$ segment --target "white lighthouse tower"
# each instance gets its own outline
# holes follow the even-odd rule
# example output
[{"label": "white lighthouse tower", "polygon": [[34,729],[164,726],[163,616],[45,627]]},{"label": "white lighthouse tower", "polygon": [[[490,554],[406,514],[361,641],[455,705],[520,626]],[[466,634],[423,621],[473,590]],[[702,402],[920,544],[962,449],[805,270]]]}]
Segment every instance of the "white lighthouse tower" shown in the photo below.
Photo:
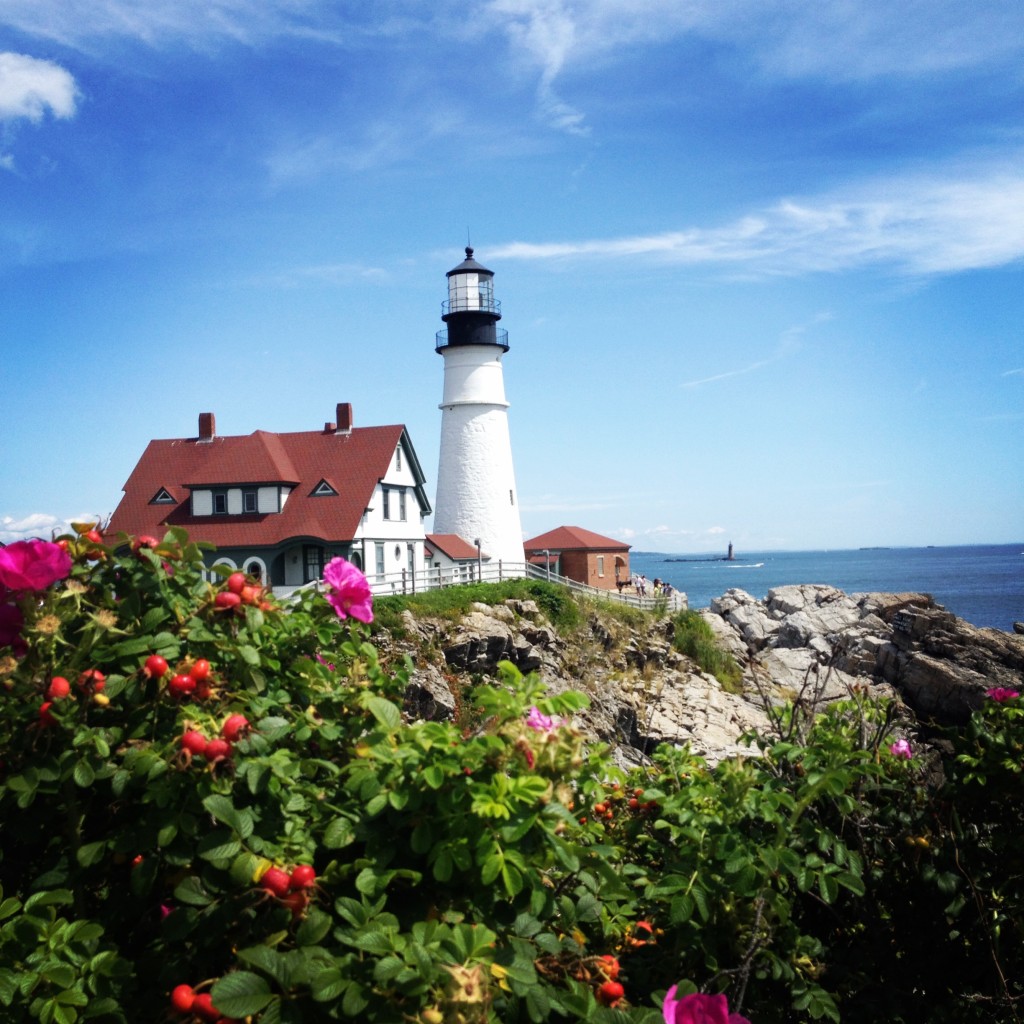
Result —
[{"label": "white lighthouse tower", "polygon": [[502,315],[493,293],[493,273],[474,260],[472,247],[465,248],[466,260],[448,272],[448,298],[442,305],[442,319],[448,326],[436,334],[436,350],[445,359],[439,467],[433,533],[455,534],[477,546],[493,567],[500,559],[506,572],[520,573],[525,560],[517,491],[515,484],[501,357],[508,351],[507,332],[495,326]]}]

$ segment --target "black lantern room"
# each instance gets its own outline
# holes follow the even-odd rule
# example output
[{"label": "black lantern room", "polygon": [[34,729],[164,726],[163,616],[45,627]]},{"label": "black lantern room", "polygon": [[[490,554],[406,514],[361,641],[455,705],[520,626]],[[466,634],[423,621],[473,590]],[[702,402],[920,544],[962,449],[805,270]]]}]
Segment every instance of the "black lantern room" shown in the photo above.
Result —
[{"label": "black lantern room", "polygon": [[508,352],[507,331],[496,327],[497,321],[501,319],[500,304],[493,297],[493,273],[473,259],[473,248],[466,246],[465,260],[447,273],[448,283],[448,298],[442,305],[442,318],[448,329],[439,331],[436,336],[436,350],[440,351],[450,346],[481,345],[500,346],[504,352]]}]

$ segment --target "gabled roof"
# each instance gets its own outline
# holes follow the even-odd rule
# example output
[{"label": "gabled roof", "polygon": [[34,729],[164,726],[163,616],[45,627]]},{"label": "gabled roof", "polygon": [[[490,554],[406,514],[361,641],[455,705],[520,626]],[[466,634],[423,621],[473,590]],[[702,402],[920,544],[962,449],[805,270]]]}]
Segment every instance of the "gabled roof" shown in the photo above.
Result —
[{"label": "gabled roof", "polygon": [[[249,435],[152,440],[124,485],[124,495],[108,526],[108,533],[161,535],[169,524],[186,528],[194,539],[209,541],[220,547],[270,547],[291,538],[307,538],[311,541],[344,542],[352,539],[371,500],[375,486],[387,473],[397,446],[402,443],[421,509],[430,512],[423,475],[404,425],[274,434],[260,429]],[[293,488],[281,513],[248,513],[240,515],[192,516],[190,504],[191,488],[285,485]],[[316,496],[311,492],[326,478],[339,492],[334,496]],[[150,503],[163,487],[176,499],[176,505]]]},{"label": "gabled roof", "polygon": [[620,541],[600,535],[580,527],[562,526],[524,542],[524,548],[528,556],[547,550],[551,552],[573,550],[618,551],[628,551],[631,546]]},{"label": "gabled roof", "polygon": [[[426,543],[434,549],[440,551],[453,561],[476,560],[477,552],[475,545],[471,544],[460,536],[453,534],[426,534]],[[482,560],[489,560],[490,556],[482,552]]]}]

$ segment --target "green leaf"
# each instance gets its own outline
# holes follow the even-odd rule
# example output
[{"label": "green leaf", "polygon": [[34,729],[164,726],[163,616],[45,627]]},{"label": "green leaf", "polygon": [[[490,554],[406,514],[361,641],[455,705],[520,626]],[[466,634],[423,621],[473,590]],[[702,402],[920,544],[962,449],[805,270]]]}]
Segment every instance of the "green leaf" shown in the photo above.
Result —
[{"label": "green leaf", "polygon": [[372,930],[355,936],[348,940],[354,946],[367,952],[383,955],[393,953],[395,949],[395,938],[382,931]]},{"label": "green leaf", "polygon": [[249,665],[254,667],[260,665],[260,656],[258,651],[250,645],[240,645],[237,649],[239,655],[244,662]]},{"label": "green leaf", "polygon": [[382,697],[372,695],[365,698],[363,703],[377,721],[389,732],[395,732],[401,725],[401,711],[395,704]]},{"label": "green leaf", "polygon": [[263,977],[248,971],[235,971],[224,976],[214,985],[211,994],[214,1004],[223,1015],[234,1017],[243,1017],[257,1013],[265,1007],[273,997],[269,984]]},{"label": "green leaf", "polygon": [[403,960],[395,956],[387,956],[378,961],[374,969],[374,980],[380,983],[386,983],[392,980],[404,969],[405,965]]},{"label": "green leaf", "polygon": [[337,968],[316,972],[312,978],[311,988],[313,999],[319,1002],[333,1002],[346,991],[350,983]]},{"label": "green leaf", "polygon": [[354,1017],[358,1017],[368,1004],[368,1001],[361,986],[354,983],[349,986],[345,992],[342,1003],[342,1010],[347,1016]]},{"label": "green leaf", "polygon": [[21,903],[16,897],[10,897],[0,902],[0,922],[18,912],[21,908]]},{"label": "green leaf", "polygon": [[212,903],[213,899],[203,886],[201,881],[196,875],[189,875],[178,884],[174,891],[176,901],[192,906],[203,907]]},{"label": "green leaf", "polygon": [[76,852],[76,858],[82,867],[90,867],[102,861],[106,853],[107,847],[106,839],[82,845]]},{"label": "green leaf", "polygon": [[201,857],[213,863],[228,861],[236,857],[242,850],[241,844],[230,831],[219,829],[202,836],[197,845],[197,851]]},{"label": "green leaf", "polygon": [[329,849],[338,849],[346,847],[354,841],[355,835],[353,824],[348,818],[338,817],[331,821],[324,833],[323,840],[323,845]]},{"label": "green leaf", "polygon": [[65,888],[56,890],[48,890],[35,893],[25,902],[24,911],[27,914],[40,907],[71,904],[74,900],[73,893]]},{"label": "green leaf", "polygon": [[247,839],[253,832],[253,820],[251,812],[247,809],[237,809],[229,798],[214,794],[204,799],[203,805],[215,819],[227,825],[237,833],[241,839]]},{"label": "green leaf", "polygon": [[95,779],[95,772],[91,764],[85,760],[81,760],[77,762],[73,771],[73,777],[76,784],[81,787],[85,788],[91,785]]},{"label": "green leaf", "polygon": [[839,888],[838,883],[833,875],[822,873],[818,879],[818,887],[822,899],[826,904],[830,904],[834,902],[838,893]]},{"label": "green leaf", "polygon": [[258,945],[238,951],[237,955],[240,960],[270,976],[281,988],[286,989],[291,986],[291,970],[287,957],[264,945]]},{"label": "green leaf", "polygon": [[315,945],[323,939],[331,929],[332,919],[329,915],[313,907],[309,912],[296,931],[295,938],[296,944],[301,947]]}]

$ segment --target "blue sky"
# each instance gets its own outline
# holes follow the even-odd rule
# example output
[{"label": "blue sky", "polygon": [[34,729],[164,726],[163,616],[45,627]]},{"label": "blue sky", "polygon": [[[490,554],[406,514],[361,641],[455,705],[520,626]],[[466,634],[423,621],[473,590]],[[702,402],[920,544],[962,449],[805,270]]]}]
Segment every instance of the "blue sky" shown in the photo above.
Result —
[{"label": "blue sky", "polygon": [[194,435],[199,411],[215,411],[219,434],[319,429],[340,400],[353,402],[357,425],[406,423],[434,493],[443,363],[433,350],[447,270],[459,262],[469,234],[478,259],[493,270],[511,347],[504,364],[523,528],[528,537],[566,523],[627,540],[635,549],[680,552],[829,548],[1020,541],[1024,521],[1024,9],[1018,0],[909,0],[889,5],[781,0],[515,0],[349,3],[325,0],[6,0],[0,10],[0,376],[4,410],[0,465],[0,540],[43,534],[71,518],[109,514],[148,439]]}]

